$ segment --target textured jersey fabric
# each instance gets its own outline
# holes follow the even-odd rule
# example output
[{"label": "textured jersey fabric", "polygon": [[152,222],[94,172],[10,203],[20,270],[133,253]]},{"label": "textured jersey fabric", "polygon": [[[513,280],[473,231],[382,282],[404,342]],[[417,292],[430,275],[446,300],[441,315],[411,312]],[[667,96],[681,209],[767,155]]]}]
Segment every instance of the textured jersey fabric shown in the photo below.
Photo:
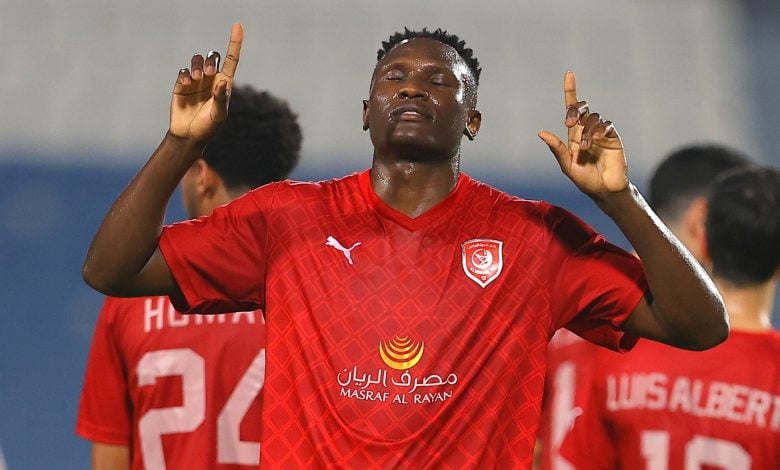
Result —
[{"label": "textured jersey fabric", "polygon": [[543,387],[546,343],[556,328],[566,325],[594,341],[618,350],[630,347],[635,342],[618,328],[643,296],[646,286],[639,260],[610,244],[569,213],[546,203],[514,198],[462,174],[449,197],[417,218],[410,218],[386,205],[372,190],[368,171],[332,181],[316,183],[281,182],[264,186],[215,211],[211,217],[166,227],[159,245],[182,292],[175,304],[192,311],[264,307],[267,319],[267,379],[264,399],[261,465],[270,468],[406,468],[524,467],[530,465]]},{"label": "textured jersey fabric", "polygon": [[261,391],[264,381],[265,335],[262,312],[252,311],[214,315],[182,315],[174,309],[167,297],[107,298],[97,322],[84,381],[76,429],[79,435],[94,442],[130,446],[133,469],[201,469],[232,470],[257,468],[260,436]]},{"label": "textured jersey fabric", "polygon": [[551,456],[543,468],[564,469],[592,469],[653,468],[674,470],[693,469],[727,469],[731,470],[780,468],[780,335],[775,331],[760,333],[734,331],[724,343],[703,352],[685,351],[648,340],[641,340],[629,354],[621,355],[595,347],[584,341],[552,341],[550,355],[550,427],[545,451]]}]

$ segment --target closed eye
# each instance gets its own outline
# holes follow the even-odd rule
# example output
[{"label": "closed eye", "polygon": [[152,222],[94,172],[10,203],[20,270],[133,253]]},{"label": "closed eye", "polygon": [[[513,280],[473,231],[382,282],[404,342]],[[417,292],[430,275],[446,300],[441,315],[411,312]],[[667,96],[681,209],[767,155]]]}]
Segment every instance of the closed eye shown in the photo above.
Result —
[{"label": "closed eye", "polygon": [[404,77],[403,73],[397,70],[391,70],[385,75],[385,79],[391,81],[393,81],[402,80]]},{"label": "closed eye", "polygon": [[431,76],[429,80],[432,84],[436,85],[447,86],[449,85],[447,78],[444,74],[435,74]]}]

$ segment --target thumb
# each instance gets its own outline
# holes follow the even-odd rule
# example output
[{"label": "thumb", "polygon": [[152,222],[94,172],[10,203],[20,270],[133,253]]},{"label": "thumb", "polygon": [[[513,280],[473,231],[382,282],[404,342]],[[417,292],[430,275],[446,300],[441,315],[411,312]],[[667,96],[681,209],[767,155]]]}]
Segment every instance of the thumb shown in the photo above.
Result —
[{"label": "thumb", "polygon": [[542,141],[546,144],[555,157],[562,169],[568,168],[568,163],[570,159],[570,153],[568,147],[556,135],[544,130],[542,130],[537,134]]}]

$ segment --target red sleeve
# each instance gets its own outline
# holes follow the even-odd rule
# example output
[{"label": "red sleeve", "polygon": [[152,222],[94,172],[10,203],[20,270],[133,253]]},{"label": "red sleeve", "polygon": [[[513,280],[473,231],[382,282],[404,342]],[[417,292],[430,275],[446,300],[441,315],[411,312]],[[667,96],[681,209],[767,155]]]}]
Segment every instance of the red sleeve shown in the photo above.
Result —
[{"label": "red sleeve", "polygon": [[608,242],[585,223],[570,213],[554,206],[550,206],[547,223],[551,230],[547,254],[551,262],[547,263],[550,269],[548,286],[552,309],[555,329],[565,326],[573,332],[594,343],[619,351],[630,349],[636,342],[638,338],[622,331],[621,326],[634,310],[647,290],[647,284],[641,263],[637,258],[618,247]]},{"label": "red sleeve", "polygon": [[190,221],[173,224],[164,228],[158,245],[181,292],[182,296],[172,296],[171,300],[178,311],[190,313],[217,313],[260,309],[264,304],[267,233],[267,219],[277,185],[271,184],[250,192],[226,205],[218,208],[209,216]]},{"label": "red sleeve", "polygon": [[115,336],[114,323],[118,307],[118,299],[107,298],[100,313],[95,329],[84,380],[76,426],[76,434],[91,441],[119,445],[130,445],[131,440],[129,394],[126,378],[126,367]]}]

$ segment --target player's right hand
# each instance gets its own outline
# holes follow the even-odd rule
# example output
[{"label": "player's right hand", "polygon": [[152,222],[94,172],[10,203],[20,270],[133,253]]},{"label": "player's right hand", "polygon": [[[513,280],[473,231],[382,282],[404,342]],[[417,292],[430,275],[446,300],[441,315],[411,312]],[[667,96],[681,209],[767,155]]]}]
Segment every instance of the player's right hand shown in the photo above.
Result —
[{"label": "player's right hand", "polygon": [[220,55],[215,51],[209,52],[205,59],[199,54],[192,56],[190,69],[184,68],[180,70],[173,90],[170,114],[170,133],[174,136],[204,142],[214,134],[220,124],[227,116],[230,93],[239,59],[244,33],[241,23],[233,23],[230,40],[222,69],[219,69]]}]

